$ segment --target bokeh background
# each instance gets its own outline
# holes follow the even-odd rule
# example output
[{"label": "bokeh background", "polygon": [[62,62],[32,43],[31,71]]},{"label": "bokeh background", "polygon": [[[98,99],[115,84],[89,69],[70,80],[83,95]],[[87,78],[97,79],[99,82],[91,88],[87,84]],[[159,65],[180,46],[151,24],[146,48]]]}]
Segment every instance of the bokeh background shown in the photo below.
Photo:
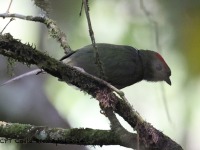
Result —
[{"label": "bokeh background", "polygon": [[[171,68],[172,72],[172,86],[163,83],[164,88],[164,92],[172,121],[170,122],[167,116],[163,100],[163,91],[160,83],[148,83],[144,81],[129,87],[123,89],[129,101],[145,120],[180,144],[187,150],[191,149],[196,150],[200,150],[200,131],[199,127],[200,119],[200,34],[200,0],[167,0],[144,0],[144,4],[146,8],[151,14],[151,18],[158,23],[160,49],[156,45],[155,29],[152,23],[148,19],[140,5],[140,1],[132,0],[94,0],[89,2],[91,18],[93,29],[95,34],[96,42],[130,45],[139,49],[149,49],[159,51],[163,56]],[[97,101],[93,99],[89,96],[49,75],[39,75],[25,78],[6,86],[0,87],[0,121],[24,123],[36,125],[43,125],[51,127],[61,127],[65,128],[76,127],[87,127],[97,129],[109,129],[109,123],[105,117],[100,114],[100,109]],[[60,0],[55,1],[51,0],[51,8],[50,17],[56,21],[61,30],[67,34],[68,42],[72,49],[76,49],[91,43],[86,20],[84,13],[79,17],[81,1],[67,0],[68,1]],[[40,50],[46,52],[51,56],[57,59],[61,58],[64,54],[58,43],[48,35],[46,27],[39,23],[32,22],[16,19],[6,29],[4,33],[10,32],[15,38],[20,39],[25,43],[33,43]],[[71,149],[75,150],[88,149],[88,150],[99,149],[108,150],[106,149],[124,150],[128,149],[118,146],[108,146],[98,147],[89,146],[85,147],[81,146],[76,146],[45,144],[24,144],[18,145],[13,142],[9,144],[0,144],[0,150],[43,149]],[[36,66],[28,67],[19,63],[15,63],[14,69],[10,68],[6,57],[0,56],[0,84],[10,78],[10,72],[13,72],[15,76],[36,68]],[[9,13],[17,13],[25,15],[43,15],[42,11],[34,5],[32,1],[14,0]],[[0,13],[4,13],[8,7],[9,0],[0,0]],[[1,31],[9,20],[0,18],[0,29]],[[131,128],[120,118],[122,124],[131,131]]]}]

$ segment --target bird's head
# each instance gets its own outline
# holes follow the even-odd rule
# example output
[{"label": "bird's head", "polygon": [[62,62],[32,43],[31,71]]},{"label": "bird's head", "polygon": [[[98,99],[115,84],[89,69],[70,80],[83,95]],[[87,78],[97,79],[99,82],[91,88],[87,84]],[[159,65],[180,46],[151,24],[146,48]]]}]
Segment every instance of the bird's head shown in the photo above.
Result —
[{"label": "bird's head", "polygon": [[171,84],[171,79],[170,81],[171,71],[169,67],[161,55],[156,52],[147,50],[144,51],[142,51],[142,53],[141,58],[143,62],[144,72],[144,79],[148,81],[166,81],[170,86]]}]

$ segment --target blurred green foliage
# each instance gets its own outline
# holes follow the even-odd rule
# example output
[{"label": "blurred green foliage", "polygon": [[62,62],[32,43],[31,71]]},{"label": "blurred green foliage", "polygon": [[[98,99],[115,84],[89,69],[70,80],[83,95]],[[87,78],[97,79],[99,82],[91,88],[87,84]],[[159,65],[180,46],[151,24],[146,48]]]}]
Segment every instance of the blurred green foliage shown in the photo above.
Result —
[{"label": "blurred green foliage", "polygon": [[157,1],[161,4],[165,11],[168,17],[170,22],[173,26],[174,44],[185,58],[187,66],[188,71],[187,71],[190,78],[195,77],[199,77],[200,73],[200,0],[159,0]]}]

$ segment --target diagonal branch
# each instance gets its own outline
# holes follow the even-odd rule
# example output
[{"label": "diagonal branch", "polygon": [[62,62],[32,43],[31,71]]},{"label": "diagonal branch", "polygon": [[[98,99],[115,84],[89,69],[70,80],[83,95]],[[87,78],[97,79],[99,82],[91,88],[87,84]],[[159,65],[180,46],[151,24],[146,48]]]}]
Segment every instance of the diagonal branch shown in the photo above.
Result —
[{"label": "diagonal branch", "polygon": [[[72,67],[66,65],[54,59],[43,53],[36,50],[29,45],[22,44],[19,40],[14,39],[10,34],[0,36],[0,54],[9,57],[13,58],[18,61],[29,64],[34,64],[48,73],[66,82],[74,85],[91,95],[102,103],[105,101],[109,102],[115,112],[117,113],[135,129],[139,135],[140,142],[144,144],[146,148],[153,149],[166,150],[164,149],[173,150],[182,150],[182,147],[161,132],[145,121],[141,117],[133,108],[124,101],[115,95],[109,87],[105,84],[86,75]],[[105,106],[104,109],[108,109]]]}]

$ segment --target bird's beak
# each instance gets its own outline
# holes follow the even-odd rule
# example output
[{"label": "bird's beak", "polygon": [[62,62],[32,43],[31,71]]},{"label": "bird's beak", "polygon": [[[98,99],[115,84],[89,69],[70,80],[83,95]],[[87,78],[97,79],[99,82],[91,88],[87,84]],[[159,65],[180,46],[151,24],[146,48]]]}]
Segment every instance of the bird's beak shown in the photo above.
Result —
[{"label": "bird's beak", "polygon": [[171,81],[169,77],[165,79],[166,82],[170,85],[171,85]]}]

